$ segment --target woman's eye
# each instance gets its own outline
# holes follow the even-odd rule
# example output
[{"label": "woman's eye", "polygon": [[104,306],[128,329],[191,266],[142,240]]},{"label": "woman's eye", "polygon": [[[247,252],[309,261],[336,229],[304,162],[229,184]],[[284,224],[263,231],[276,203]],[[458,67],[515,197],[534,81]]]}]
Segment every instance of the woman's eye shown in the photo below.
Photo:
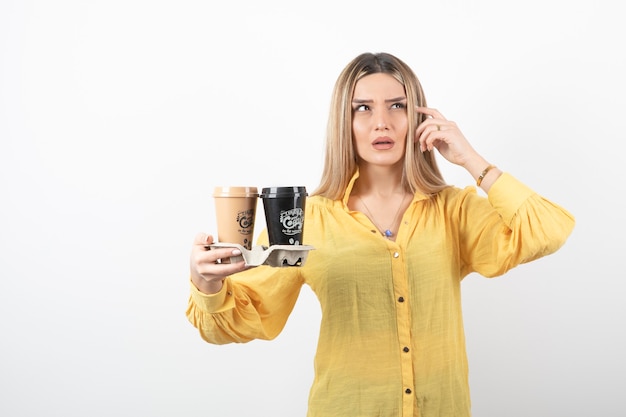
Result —
[{"label": "woman's eye", "polygon": [[394,103],[392,106],[393,109],[402,109],[406,108],[406,104],[404,103]]},{"label": "woman's eye", "polygon": [[359,105],[354,108],[354,111],[359,112],[366,111],[370,108],[367,105],[363,104]]}]

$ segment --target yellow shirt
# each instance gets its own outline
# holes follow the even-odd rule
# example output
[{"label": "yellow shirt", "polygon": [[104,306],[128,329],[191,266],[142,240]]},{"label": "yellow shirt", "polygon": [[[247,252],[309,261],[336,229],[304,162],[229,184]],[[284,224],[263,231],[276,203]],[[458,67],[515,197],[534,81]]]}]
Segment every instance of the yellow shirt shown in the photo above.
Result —
[{"label": "yellow shirt", "polygon": [[192,284],[187,316],[207,342],[218,344],[275,338],[283,329],[303,284],[309,285],[319,299],[322,314],[318,346],[315,358],[315,377],[310,391],[308,417],[467,417],[471,415],[465,342],[461,309],[460,281],[472,271],[487,277],[495,277],[520,264],[549,254],[561,247],[573,229],[575,219],[567,211],[540,196],[505,172],[492,186],[487,198],[478,195],[474,187],[445,189],[432,198],[417,193],[404,214],[395,242],[384,238],[366,216],[347,207],[347,200],[358,173],[351,181],[343,199],[334,201],[318,196],[308,197],[305,208],[304,243],[315,247],[302,267],[279,268],[260,266],[227,278],[221,292],[211,295],[202,294]]}]

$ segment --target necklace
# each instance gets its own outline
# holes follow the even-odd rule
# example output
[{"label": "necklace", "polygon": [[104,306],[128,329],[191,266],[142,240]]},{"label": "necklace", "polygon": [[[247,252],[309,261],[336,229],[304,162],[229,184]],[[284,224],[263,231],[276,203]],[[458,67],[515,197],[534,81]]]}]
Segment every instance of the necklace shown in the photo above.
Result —
[{"label": "necklace", "polygon": [[394,217],[391,225],[386,229],[382,233],[382,229],[377,223],[368,207],[364,201],[360,196],[357,196],[359,200],[363,205],[366,210],[369,217],[382,234],[388,239],[393,236],[393,231],[392,233],[391,228],[395,225],[396,221],[404,202],[406,198],[406,193],[405,193]]}]

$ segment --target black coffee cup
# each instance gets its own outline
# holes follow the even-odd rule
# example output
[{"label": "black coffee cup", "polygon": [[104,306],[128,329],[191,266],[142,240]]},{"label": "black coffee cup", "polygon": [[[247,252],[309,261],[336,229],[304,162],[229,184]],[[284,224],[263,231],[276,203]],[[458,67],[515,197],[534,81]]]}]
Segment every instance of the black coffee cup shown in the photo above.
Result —
[{"label": "black coffee cup", "polygon": [[303,235],[305,204],[307,195],[306,188],[302,186],[286,186],[284,187],[271,187],[263,188],[259,196],[262,199],[263,203],[270,246],[277,245],[303,245]]}]

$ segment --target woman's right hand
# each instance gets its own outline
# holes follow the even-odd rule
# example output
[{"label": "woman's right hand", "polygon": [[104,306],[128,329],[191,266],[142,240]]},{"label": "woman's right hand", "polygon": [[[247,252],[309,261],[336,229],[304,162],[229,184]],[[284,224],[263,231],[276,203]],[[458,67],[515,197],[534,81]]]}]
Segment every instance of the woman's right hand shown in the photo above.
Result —
[{"label": "woman's right hand", "polygon": [[221,259],[226,259],[232,256],[241,255],[241,250],[234,248],[222,248],[212,249],[208,246],[213,243],[213,236],[203,233],[199,233],[195,238],[192,248],[190,260],[190,264],[191,280],[198,290],[206,294],[213,294],[219,292],[222,287],[224,279],[228,276],[246,269],[245,261],[233,263],[221,263]]}]

